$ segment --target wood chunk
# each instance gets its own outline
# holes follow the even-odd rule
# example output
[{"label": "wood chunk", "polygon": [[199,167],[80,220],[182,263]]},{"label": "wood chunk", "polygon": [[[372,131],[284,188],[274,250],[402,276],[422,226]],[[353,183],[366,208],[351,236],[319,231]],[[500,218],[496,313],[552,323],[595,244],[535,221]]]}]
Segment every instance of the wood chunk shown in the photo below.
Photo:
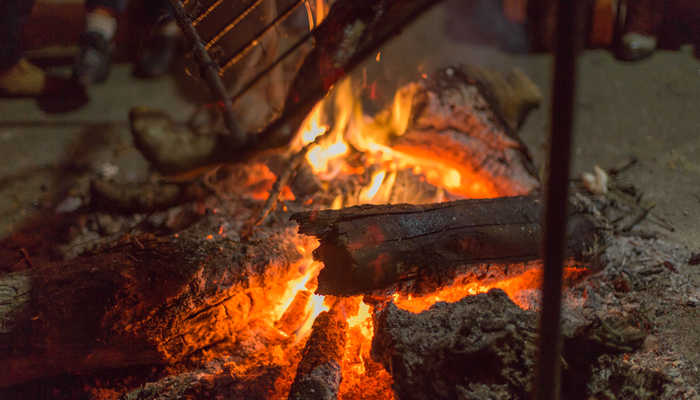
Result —
[{"label": "wood chunk", "polygon": [[256,247],[212,236],[227,217],[211,215],[174,237],[153,237],[127,238],[109,248],[71,260],[11,273],[0,277],[0,363],[7,368],[0,376],[0,388],[41,378],[67,373],[86,373],[100,369],[152,364],[170,364],[188,359],[202,350],[233,343],[248,325],[249,317],[267,306],[264,301],[252,302],[250,280],[269,275],[258,291],[284,290],[289,265],[300,258],[293,241],[288,240],[293,233],[291,227],[270,229],[258,232]]},{"label": "wood chunk", "polygon": [[[489,399],[525,400],[531,398],[533,376],[537,360],[537,313],[518,308],[501,289],[493,289],[487,293],[467,297],[455,303],[438,302],[426,311],[416,314],[400,309],[391,302],[374,314],[375,335],[372,344],[372,357],[386,367],[395,381],[393,386],[398,398],[411,400],[458,399],[470,400]],[[634,326],[632,321],[610,317],[606,320],[580,318],[566,313],[562,316],[564,341],[562,354],[566,367],[563,371],[563,398],[585,399],[602,389],[610,389],[609,381],[595,382],[595,387],[589,386],[592,371],[598,375],[595,379],[611,376],[595,372],[608,368],[605,360],[619,360],[618,355],[639,349],[645,337],[644,332]],[[633,386],[637,376],[644,377],[654,374],[634,366],[634,363],[622,363],[615,361],[615,374],[623,378],[624,384]],[[660,395],[665,390],[657,381],[653,384],[647,380],[645,384],[649,398]]]},{"label": "wood chunk", "polygon": [[481,197],[523,195],[530,194],[540,186],[527,148],[521,142],[515,133],[529,111],[539,104],[539,92],[532,82],[520,72],[513,71],[505,74],[469,66],[443,68],[418,83],[409,123],[405,132],[387,140],[387,145],[400,152],[431,160],[438,160],[442,164],[453,168],[460,173],[462,182],[475,182],[484,187],[479,190],[470,188],[464,195],[471,198]]},{"label": "wood chunk", "polygon": [[[314,257],[326,264],[319,275],[318,292],[323,294],[352,295],[385,288],[395,283],[428,275],[441,275],[455,268],[470,264],[497,263],[505,264],[537,259],[541,250],[541,220],[543,208],[539,199],[532,197],[506,197],[493,199],[466,200],[426,205],[389,205],[375,206],[365,205],[336,210],[327,210],[299,213],[290,217],[299,223],[299,233],[316,236],[322,242],[314,252]],[[573,214],[569,223],[568,256],[582,258],[595,239],[595,226],[589,218],[582,214]]]},{"label": "wood chunk", "polygon": [[341,367],[345,347],[347,324],[340,314],[333,311],[327,312],[325,311],[318,315],[312,327],[312,332],[304,348],[302,358],[298,366],[296,376],[291,388],[288,400],[329,400],[338,398],[338,392],[342,378]]},{"label": "wood chunk", "polygon": [[[495,289],[484,294],[468,297],[456,303],[437,303],[428,311],[418,314],[402,310],[391,304],[375,315],[375,334],[372,345],[372,357],[388,369],[394,380],[394,389],[398,398],[413,400],[460,398],[466,399],[491,398],[525,399],[535,370],[536,336],[536,317],[534,313],[524,311],[514,304],[503,291]],[[492,397],[498,393],[506,393],[510,397]]]}]

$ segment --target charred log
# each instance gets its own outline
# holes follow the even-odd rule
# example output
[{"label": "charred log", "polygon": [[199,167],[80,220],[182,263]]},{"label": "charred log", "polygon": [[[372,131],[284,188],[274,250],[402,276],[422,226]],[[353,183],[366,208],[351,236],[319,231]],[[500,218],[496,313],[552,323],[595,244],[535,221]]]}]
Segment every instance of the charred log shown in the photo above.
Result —
[{"label": "charred log", "polygon": [[[536,172],[527,149],[515,134],[528,112],[540,103],[539,89],[521,72],[517,70],[504,73],[468,66],[440,68],[432,77],[419,81],[413,102],[410,119],[405,131],[386,139],[387,145],[398,151],[431,160],[438,160],[460,172],[462,182],[476,182],[483,187],[471,189],[467,196],[472,197],[481,193],[491,194],[482,197],[524,195],[532,193],[539,185]],[[410,86],[401,90],[411,90]]]},{"label": "charred log", "polygon": [[[314,252],[314,257],[326,264],[319,275],[318,292],[323,294],[346,295],[358,294],[384,288],[401,281],[427,276],[444,274],[457,267],[472,264],[495,263],[507,264],[539,258],[541,246],[541,227],[542,203],[534,197],[510,197],[504,198],[459,201],[427,205],[409,205],[357,206],[339,210],[328,210],[298,213],[291,217],[300,224],[299,233],[316,236],[322,242]],[[594,222],[582,214],[571,215],[569,226],[568,255],[581,260],[596,238]]]},{"label": "charred log", "polygon": [[[531,386],[536,358],[537,329],[535,312],[523,310],[513,303],[504,292],[494,289],[487,293],[469,297],[455,303],[438,303],[423,313],[415,314],[390,304],[375,314],[375,334],[372,345],[372,356],[389,370],[393,377],[395,393],[402,399],[528,399],[532,391]],[[589,377],[591,372],[601,367],[599,358],[632,351],[640,347],[646,334],[623,320],[602,321],[570,318],[564,315],[564,355],[567,367],[564,372],[565,392],[572,394],[569,398],[586,399],[586,384],[577,387],[581,377]],[[633,381],[629,376],[634,374],[627,367],[616,371],[628,381]],[[662,385],[654,385],[655,395],[663,392]],[[580,357],[584,353],[586,358],[585,362],[568,357]]]},{"label": "charred log", "polygon": [[0,377],[0,388],[62,373],[83,373],[106,368],[118,368],[135,365],[176,363],[194,356],[201,350],[236,341],[256,307],[252,302],[250,291],[267,289],[250,287],[250,280],[270,275],[266,285],[285,285],[284,270],[300,257],[293,243],[281,239],[293,233],[289,228],[268,231],[267,237],[256,236],[257,246],[253,247],[212,235],[223,222],[222,217],[211,216],[175,237],[128,237],[112,247],[65,262],[11,273],[0,277],[0,361],[7,369]]},{"label": "charred log", "polygon": [[302,358],[297,369],[297,373],[288,398],[292,400],[330,400],[338,398],[340,384],[342,379],[341,368],[346,339],[347,323],[334,311],[320,313],[314,322],[311,334],[304,348]]}]

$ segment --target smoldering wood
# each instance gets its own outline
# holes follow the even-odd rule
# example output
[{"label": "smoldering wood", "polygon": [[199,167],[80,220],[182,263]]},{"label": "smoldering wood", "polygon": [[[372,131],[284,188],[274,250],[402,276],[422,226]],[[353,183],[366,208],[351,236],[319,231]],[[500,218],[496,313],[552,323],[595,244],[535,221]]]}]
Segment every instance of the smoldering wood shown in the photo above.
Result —
[{"label": "smoldering wood", "polygon": [[64,373],[84,373],[107,368],[119,368],[137,365],[177,363],[195,355],[201,350],[236,340],[256,306],[247,292],[250,279],[267,276],[266,284],[286,286],[282,272],[301,257],[292,242],[285,239],[294,233],[290,226],[271,229],[254,237],[256,247],[217,236],[207,239],[210,233],[216,233],[226,220],[224,216],[211,215],[174,237],[126,237],[121,242],[75,259],[7,274],[0,279],[0,361],[7,369],[0,377],[0,388]]},{"label": "smoldering wood", "polygon": [[403,87],[400,91],[415,90],[408,124],[404,132],[398,132],[384,139],[385,144],[400,152],[431,160],[438,160],[460,173],[462,182],[476,181],[491,193],[506,196],[530,194],[539,187],[537,174],[527,148],[516,135],[517,129],[530,111],[539,105],[541,95],[533,82],[518,70],[504,72],[471,66],[461,65],[442,68],[416,84]]},{"label": "smoldering wood", "polygon": [[313,323],[311,334],[305,345],[288,398],[290,400],[334,400],[338,398],[340,385],[342,379],[341,366],[345,347],[347,323],[335,310],[321,312]]},{"label": "smoldering wood", "polygon": [[[428,310],[418,314],[403,310],[390,303],[374,314],[375,335],[372,344],[372,357],[390,371],[394,382],[393,386],[398,398],[411,400],[459,398],[473,400],[489,398],[498,399],[529,399],[531,394],[534,370],[537,360],[537,313],[520,308],[509,299],[505,292],[495,288],[487,293],[467,297],[455,303],[437,303]],[[585,378],[590,376],[591,369],[597,369],[598,356],[621,354],[639,349],[646,335],[642,330],[622,318],[603,321],[565,314],[563,355],[567,367],[564,371],[564,391],[572,398],[585,398],[586,384]],[[642,374],[631,370],[628,365],[625,375]],[[662,384],[653,389],[662,393]]]},{"label": "smoldering wood", "polygon": [[[464,265],[489,263],[508,264],[540,258],[542,243],[540,223],[544,207],[537,197],[520,196],[490,199],[464,200],[426,205],[361,205],[338,210],[322,210],[294,214],[291,218],[298,223],[300,233],[314,236],[320,240],[320,245],[314,252],[314,258],[325,264],[319,275],[318,293],[338,295],[354,295],[386,288],[401,281],[440,275]],[[595,223],[584,214],[572,214],[570,218],[567,255],[582,260],[595,240]]]}]

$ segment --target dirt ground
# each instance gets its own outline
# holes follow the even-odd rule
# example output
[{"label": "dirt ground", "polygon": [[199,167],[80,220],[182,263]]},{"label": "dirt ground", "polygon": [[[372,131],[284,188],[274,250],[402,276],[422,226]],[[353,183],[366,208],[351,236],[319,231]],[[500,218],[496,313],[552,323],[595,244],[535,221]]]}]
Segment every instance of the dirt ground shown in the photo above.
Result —
[{"label": "dirt ground", "polygon": [[[649,59],[633,63],[619,62],[606,50],[587,50],[580,56],[577,94],[573,177],[598,165],[605,168],[618,165],[635,156],[639,162],[622,177],[637,187],[647,201],[656,205],[651,213],[667,222],[660,224],[647,223],[644,227],[688,248],[689,252],[700,252],[700,89],[700,61],[686,48],[678,52],[659,51]],[[127,124],[127,113],[132,106],[145,105],[169,110],[175,116],[189,115],[193,107],[170,77],[149,81],[132,78],[130,64],[120,64],[115,67],[108,81],[89,90],[90,102],[79,110],[61,114],[46,114],[33,99],[0,99],[0,200],[0,238],[5,238],[26,221],[63,203],[86,170],[97,170],[107,174],[116,169],[137,181],[147,176],[147,164],[132,146]],[[482,47],[454,41],[444,35],[445,9],[438,7],[382,50],[382,72],[399,82],[408,80],[420,71],[428,73],[436,67],[460,63],[478,64],[500,68],[520,67],[540,87],[545,98],[544,104],[530,115],[519,133],[533,154],[536,165],[541,166],[545,155],[548,118],[551,56],[546,54],[508,54],[490,47]],[[667,323],[661,333],[672,339],[677,351],[684,353],[696,363],[694,382],[700,385],[700,346],[696,331],[700,324],[700,266],[683,264],[675,267],[685,270],[697,294],[694,305],[672,308],[659,320]],[[64,66],[57,71],[67,72]]]}]

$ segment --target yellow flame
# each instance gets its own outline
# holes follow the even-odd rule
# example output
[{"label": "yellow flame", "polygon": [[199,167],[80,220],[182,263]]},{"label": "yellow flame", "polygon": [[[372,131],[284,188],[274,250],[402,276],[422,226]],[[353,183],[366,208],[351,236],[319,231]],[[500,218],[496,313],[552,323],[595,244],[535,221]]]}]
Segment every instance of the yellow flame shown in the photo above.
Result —
[{"label": "yellow flame", "polygon": [[375,196],[379,190],[384,179],[386,174],[386,170],[381,170],[374,173],[371,179],[371,182],[369,186],[361,191],[359,198],[361,202],[370,202]]},{"label": "yellow flame", "polygon": [[397,91],[394,97],[392,111],[392,123],[393,133],[399,136],[405,133],[409,125],[414,98],[418,89],[418,84],[413,83],[404,87]]},{"label": "yellow flame", "polygon": [[353,328],[359,326],[364,337],[371,339],[373,330],[372,327],[372,316],[370,307],[363,300],[359,305],[357,314],[347,319],[348,327]]},{"label": "yellow flame", "polygon": [[306,336],[306,334],[310,331],[317,316],[323,311],[328,311],[329,307],[325,304],[324,305],[325,296],[321,295],[314,294],[311,298],[308,306],[306,307],[311,309],[309,316],[305,321],[301,328],[297,331],[296,336],[297,340],[298,340]]},{"label": "yellow flame", "polygon": [[335,197],[330,208],[333,210],[337,210],[343,207],[343,199],[341,195],[339,195]]}]

